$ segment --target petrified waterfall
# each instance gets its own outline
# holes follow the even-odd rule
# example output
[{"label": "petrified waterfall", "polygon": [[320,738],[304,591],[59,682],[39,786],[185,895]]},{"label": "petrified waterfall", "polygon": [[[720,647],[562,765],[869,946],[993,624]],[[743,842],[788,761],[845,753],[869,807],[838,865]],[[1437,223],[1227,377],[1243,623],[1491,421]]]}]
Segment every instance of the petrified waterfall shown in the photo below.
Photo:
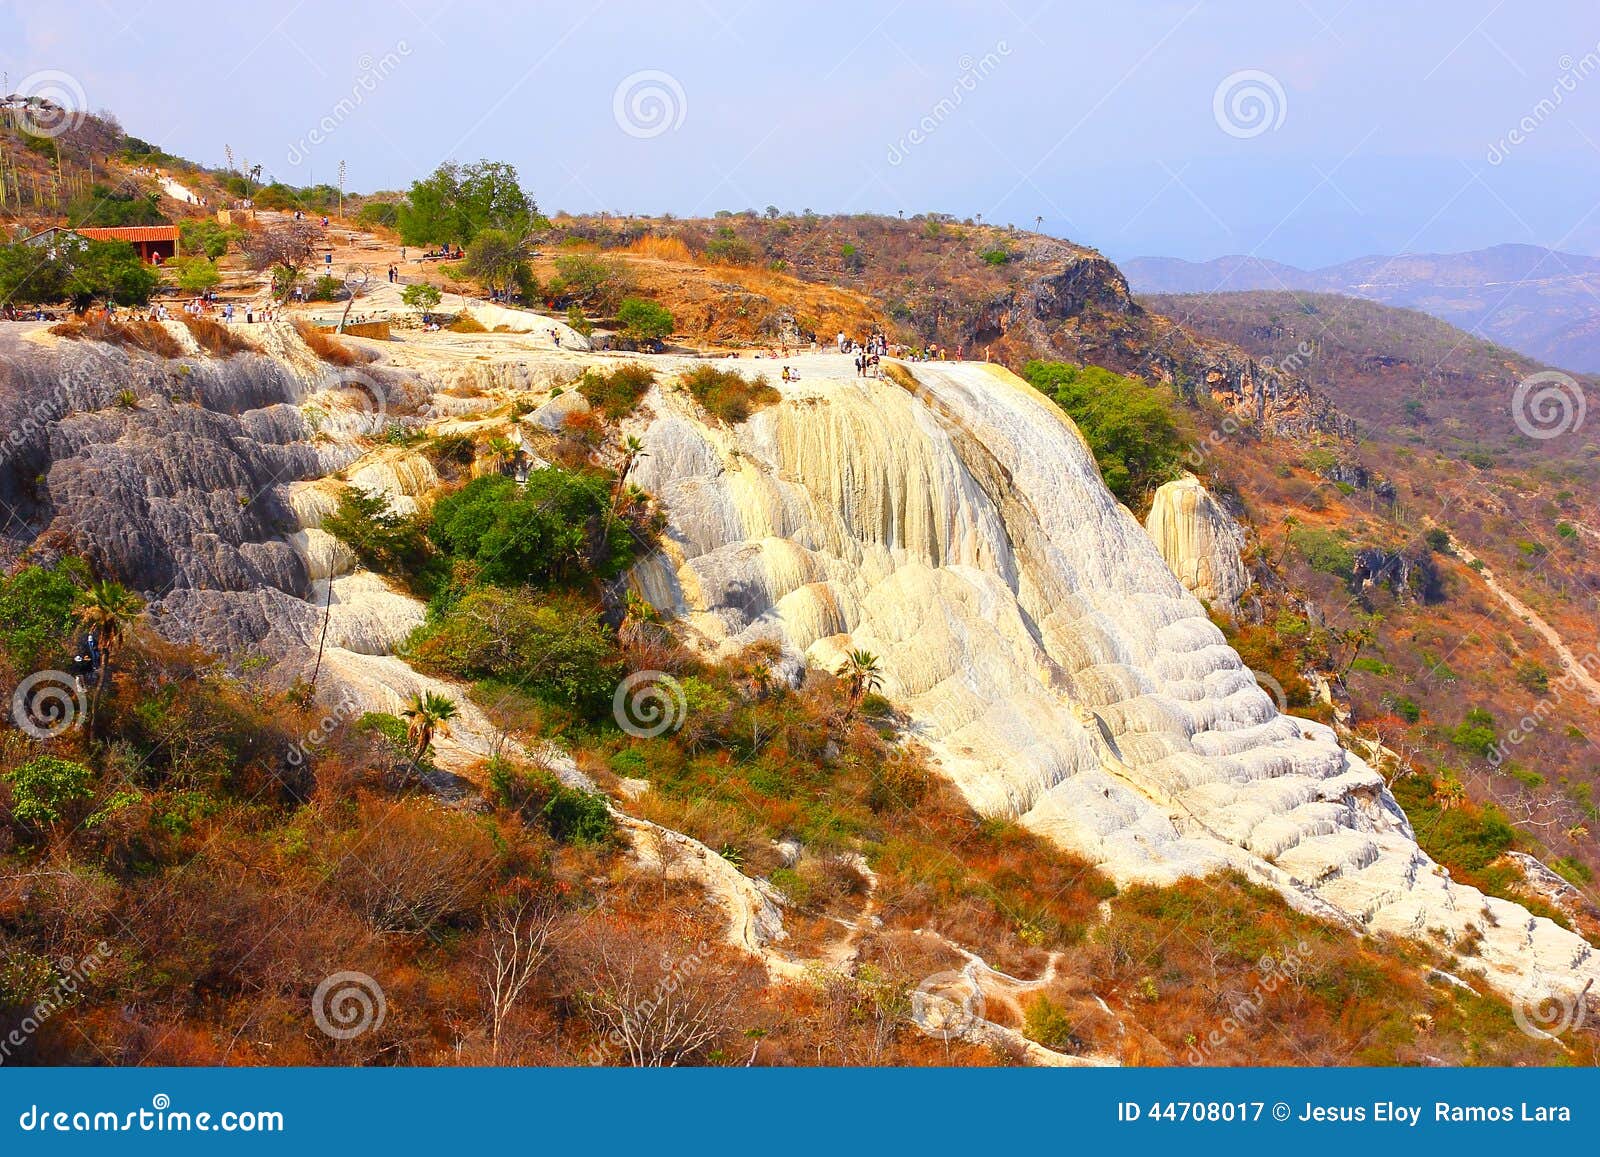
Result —
[{"label": "petrified waterfall", "polygon": [[915,365],[915,381],[836,379],[783,384],[783,400],[734,430],[707,422],[680,391],[654,391],[637,480],[661,498],[671,519],[667,549],[635,571],[636,585],[661,609],[678,614],[708,648],[729,648],[762,637],[778,637],[793,656],[833,669],[851,646],[874,651],[885,669],[885,693],[909,710],[919,737],[980,812],[1009,816],[1100,863],[1117,880],[1161,882],[1230,866],[1278,888],[1296,904],[1359,927],[1458,942],[1482,935],[1474,966],[1504,988],[1575,991],[1600,970],[1588,944],[1550,921],[1451,881],[1421,850],[1380,777],[1321,724],[1280,714],[1133,517],[1111,496],[1076,428],[1048,401],[998,366]]}]

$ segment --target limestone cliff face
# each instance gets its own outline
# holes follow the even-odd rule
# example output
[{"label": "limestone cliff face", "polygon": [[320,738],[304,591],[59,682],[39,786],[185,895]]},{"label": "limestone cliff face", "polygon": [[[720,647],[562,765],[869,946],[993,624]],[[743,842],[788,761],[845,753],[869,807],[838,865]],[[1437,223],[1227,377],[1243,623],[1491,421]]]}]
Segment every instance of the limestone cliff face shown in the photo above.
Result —
[{"label": "limestone cliff face", "polygon": [[1179,583],[1201,600],[1231,613],[1250,583],[1240,554],[1245,540],[1241,528],[1192,473],[1179,478],[1163,485],[1156,492],[1144,526]]},{"label": "limestone cliff face", "polygon": [[915,365],[916,389],[840,376],[783,385],[784,401],[733,430],[706,420],[679,391],[654,392],[637,481],[661,497],[671,518],[668,549],[636,570],[635,584],[656,606],[680,616],[711,649],[772,637],[817,666],[833,669],[851,646],[874,651],[886,672],[885,692],[909,711],[915,731],[979,811],[1011,817],[1096,860],[1120,881],[1160,881],[1231,866],[1278,887],[1297,904],[1356,926],[1415,936],[1436,928],[1455,941],[1484,936],[1476,962],[1494,983],[1513,990],[1531,981],[1570,993],[1600,974],[1600,963],[1584,941],[1547,920],[1453,882],[1421,850],[1381,779],[1320,724],[1279,714],[1144,531],[1104,487],[1083,439],[1057,409],[1003,369],[977,364]]}]

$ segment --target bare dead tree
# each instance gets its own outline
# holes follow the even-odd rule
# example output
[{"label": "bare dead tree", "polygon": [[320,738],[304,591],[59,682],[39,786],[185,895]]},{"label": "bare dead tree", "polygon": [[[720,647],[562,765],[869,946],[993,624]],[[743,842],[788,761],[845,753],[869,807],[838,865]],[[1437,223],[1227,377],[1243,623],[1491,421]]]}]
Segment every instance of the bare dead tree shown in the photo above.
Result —
[{"label": "bare dead tree", "polygon": [[524,898],[503,906],[490,923],[477,969],[479,983],[483,990],[488,1013],[493,1059],[498,1064],[503,1029],[511,1013],[550,955],[550,940],[559,915],[558,910]]},{"label": "bare dead tree", "polygon": [[242,243],[241,248],[249,268],[259,272],[272,271],[286,298],[300,278],[304,268],[314,257],[323,235],[320,227],[309,221],[289,220],[251,232]]},{"label": "bare dead tree", "polygon": [[706,945],[690,946],[662,937],[640,937],[592,919],[575,949],[587,1015],[605,1043],[618,1051],[632,1067],[675,1067],[725,1035],[730,1029],[736,986],[719,970],[708,969],[711,949]]}]

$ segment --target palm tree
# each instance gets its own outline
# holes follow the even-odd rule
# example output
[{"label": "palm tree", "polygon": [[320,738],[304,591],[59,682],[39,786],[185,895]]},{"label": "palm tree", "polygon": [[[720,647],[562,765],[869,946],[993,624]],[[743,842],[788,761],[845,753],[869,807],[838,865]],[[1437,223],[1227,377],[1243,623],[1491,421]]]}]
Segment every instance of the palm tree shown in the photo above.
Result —
[{"label": "palm tree", "polygon": [[416,693],[401,714],[408,723],[408,739],[414,744],[413,765],[419,764],[427,753],[436,732],[443,735],[450,735],[450,721],[458,715],[458,707],[454,700],[432,691]]},{"label": "palm tree", "polygon": [[849,706],[846,713],[847,720],[852,718],[865,695],[882,687],[882,674],[877,657],[864,649],[853,649],[847,653],[846,659],[837,672],[838,677],[846,681]]},{"label": "palm tree", "polygon": [[75,616],[93,638],[97,657],[96,686],[101,683],[110,663],[112,653],[122,642],[128,625],[137,619],[143,608],[142,599],[119,583],[100,579],[82,593]]},{"label": "palm tree", "polygon": [[614,492],[614,508],[618,506],[625,491],[625,486],[628,475],[638,459],[647,455],[642,440],[634,435],[627,435],[623,443],[624,458],[618,477]]}]

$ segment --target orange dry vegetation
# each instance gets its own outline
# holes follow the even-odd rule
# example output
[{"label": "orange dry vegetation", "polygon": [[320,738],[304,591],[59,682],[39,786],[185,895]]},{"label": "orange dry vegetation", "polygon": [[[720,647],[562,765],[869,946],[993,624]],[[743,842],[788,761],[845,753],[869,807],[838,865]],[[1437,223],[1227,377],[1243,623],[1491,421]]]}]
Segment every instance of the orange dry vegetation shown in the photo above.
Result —
[{"label": "orange dry vegetation", "polygon": [[[719,265],[695,259],[682,239],[646,237],[623,249],[605,251],[605,256],[617,260],[631,285],[628,293],[652,299],[673,313],[675,333],[686,337],[690,343],[725,348],[776,348],[780,340],[779,319],[788,314],[803,333],[814,333],[825,343],[840,330],[861,337],[884,324],[880,309],[866,295],[832,286],[808,283],[787,274],[763,268]],[[542,282],[557,276],[553,257],[535,261],[535,273]],[[588,246],[567,246],[563,253],[582,252]]]}]

